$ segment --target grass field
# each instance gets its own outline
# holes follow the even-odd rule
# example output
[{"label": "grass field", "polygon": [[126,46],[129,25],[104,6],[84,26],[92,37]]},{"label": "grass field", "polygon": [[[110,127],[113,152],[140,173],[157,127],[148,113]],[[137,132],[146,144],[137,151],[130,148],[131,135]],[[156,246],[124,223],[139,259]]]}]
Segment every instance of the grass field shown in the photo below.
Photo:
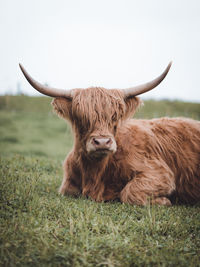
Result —
[{"label": "grass field", "polygon": [[[200,206],[174,206],[169,208],[154,206],[140,207],[123,204],[118,202],[104,203],[96,203],[90,200],[83,198],[62,197],[56,192],[62,180],[62,162],[72,146],[73,141],[70,128],[67,124],[52,113],[50,103],[51,99],[45,97],[5,96],[0,98],[0,248],[0,266],[200,266]],[[164,101],[156,101],[150,100],[145,102],[145,106],[137,113],[136,117],[148,118],[164,116],[185,116],[200,120],[200,104]]]}]

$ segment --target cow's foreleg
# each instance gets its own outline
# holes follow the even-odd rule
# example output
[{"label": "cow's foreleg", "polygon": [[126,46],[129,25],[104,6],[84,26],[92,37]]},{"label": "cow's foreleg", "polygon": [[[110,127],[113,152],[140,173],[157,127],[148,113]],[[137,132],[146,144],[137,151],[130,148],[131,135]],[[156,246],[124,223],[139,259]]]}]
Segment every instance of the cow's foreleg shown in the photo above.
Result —
[{"label": "cow's foreleg", "polygon": [[62,183],[59,189],[59,193],[63,195],[67,195],[78,196],[81,192],[79,188],[72,183],[70,177],[66,176],[68,177],[65,176],[63,179]]},{"label": "cow's foreleg", "polygon": [[120,194],[120,198],[122,202],[131,204],[142,205],[146,205],[149,201],[153,204],[166,205],[168,206],[172,204],[167,197],[175,190],[175,183],[173,173],[169,169],[165,167],[159,166],[159,168],[149,169],[148,172],[142,172],[139,174],[124,187]]},{"label": "cow's foreleg", "polygon": [[164,197],[157,197],[159,198],[152,199],[151,198],[150,203],[154,205],[155,204],[160,205],[171,206],[172,204],[170,200],[168,198]]},{"label": "cow's foreleg", "polygon": [[76,196],[80,194],[82,186],[81,185],[81,176],[78,168],[73,159],[73,153],[71,153],[66,159],[63,166],[64,168],[64,175],[62,183],[59,189],[59,193],[63,195],[71,195]]}]

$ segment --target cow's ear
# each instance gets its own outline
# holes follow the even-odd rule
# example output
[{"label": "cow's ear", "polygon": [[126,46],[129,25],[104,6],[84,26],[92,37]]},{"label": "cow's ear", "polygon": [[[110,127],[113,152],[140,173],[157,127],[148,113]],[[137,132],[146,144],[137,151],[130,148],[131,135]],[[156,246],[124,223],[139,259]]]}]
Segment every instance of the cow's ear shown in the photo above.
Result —
[{"label": "cow's ear", "polygon": [[65,119],[69,119],[71,118],[71,114],[72,102],[71,100],[66,98],[58,97],[59,98],[54,98],[52,102],[51,103],[53,107],[55,112],[56,112],[58,116],[63,118]]},{"label": "cow's ear", "polygon": [[125,99],[126,109],[125,118],[129,118],[129,117],[133,116],[137,109],[143,104],[142,100],[139,99],[141,98],[135,97],[131,97],[133,98],[129,98]]}]

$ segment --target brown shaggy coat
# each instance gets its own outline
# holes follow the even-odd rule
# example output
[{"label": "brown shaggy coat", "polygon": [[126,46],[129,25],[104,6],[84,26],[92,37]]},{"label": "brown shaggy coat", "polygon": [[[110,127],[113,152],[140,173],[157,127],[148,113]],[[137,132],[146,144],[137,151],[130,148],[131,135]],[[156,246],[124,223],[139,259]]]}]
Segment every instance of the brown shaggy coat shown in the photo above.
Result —
[{"label": "brown shaggy coat", "polygon": [[[179,118],[165,118],[149,120],[138,120],[130,119],[140,104],[139,98],[135,97],[124,99],[123,93],[119,90],[109,90],[94,87],[83,90],[74,90],[73,100],[69,100],[64,98],[55,98],[52,103],[56,112],[62,117],[71,122],[75,140],[73,149],[64,162],[64,176],[62,184],[60,188],[60,194],[66,194],[77,195],[82,194],[91,198],[96,201],[106,201],[119,199],[123,202],[133,204],[144,205],[149,202],[164,205],[170,205],[175,202],[189,203],[192,204],[200,201],[200,122],[191,119]],[[86,148],[86,144],[91,136],[106,136],[111,134],[116,142],[117,148],[116,152],[99,158],[89,154]]]}]

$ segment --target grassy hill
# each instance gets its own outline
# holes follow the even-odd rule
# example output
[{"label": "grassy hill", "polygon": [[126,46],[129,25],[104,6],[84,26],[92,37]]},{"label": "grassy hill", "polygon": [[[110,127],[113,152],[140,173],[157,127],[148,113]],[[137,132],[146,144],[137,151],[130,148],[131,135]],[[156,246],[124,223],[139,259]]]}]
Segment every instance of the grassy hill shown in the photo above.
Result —
[{"label": "grassy hill", "polygon": [[[116,202],[106,203],[96,203],[88,199],[83,198],[61,197],[57,192],[62,180],[62,162],[72,146],[73,140],[70,127],[66,122],[60,119],[51,111],[50,98],[44,97],[10,96],[2,96],[0,100],[0,266],[200,266],[200,206],[174,206],[170,208],[157,206],[137,207]],[[148,100],[135,116],[138,118],[151,118],[165,116],[182,116],[200,119],[200,104],[178,102],[180,101],[158,101]]]}]

